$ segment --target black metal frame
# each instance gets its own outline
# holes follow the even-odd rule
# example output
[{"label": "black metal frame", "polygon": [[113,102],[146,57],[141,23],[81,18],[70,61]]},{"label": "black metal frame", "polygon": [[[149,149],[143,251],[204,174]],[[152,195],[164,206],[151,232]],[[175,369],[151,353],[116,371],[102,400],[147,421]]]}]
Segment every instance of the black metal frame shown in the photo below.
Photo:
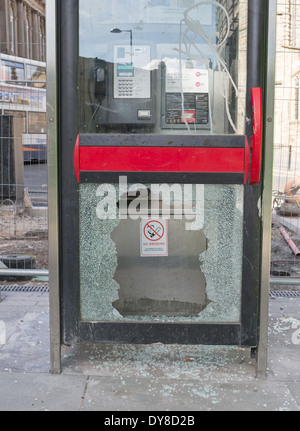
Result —
[{"label": "black metal frame", "polygon": [[[236,324],[160,323],[98,322],[80,322],[79,242],[79,216],[78,185],[74,171],[73,154],[77,133],[77,89],[78,79],[77,73],[78,51],[78,0],[57,0],[58,44],[58,73],[59,91],[58,98],[59,124],[58,129],[60,194],[59,198],[60,228],[60,257],[61,317],[61,343],[68,344],[79,341],[129,343],[151,343],[159,341],[164,343],[238,345],[256,346],[258,341],[259,322],[260,260],[260,234],[261,222],[258,216],[257,204],[260,194],[260,186],[245,185],[243,271],[241,322]],[[246,134],[249,140],[252,133],[252,108],[250,92],[251,87],[264,87],[263,63],[265,40],[265,30],[268,2],[264,0],[249,0],[248,21],[248,63],[247,102],[246,113],[248,120]],[[116,145],[118,137],[114,135],[107,135],[107,144]],[[140,181],[149,181],[153,179],[138,175],[129,180]],[[199,182],[199,177],[182,178],[184,182]],[[105,175],[106,182],[113,182],[115,177]],[[229,179],[223,177],[222,183],[230,183]],[[146,135],[144,139],[151,140],[151,135]],[[205,182],[212,181],[207,177]],[[228,136],[227,139],[236,139]]]},{"label": "black metal frame", "polygon": [[91,342],[96,343],[100,341],[104,343],[111,343],[109,342],[132,344],[149,344],[157,342],[161,342],[165,344],[197,344],[220,345],[240,345],[241,339],[241,324],[217,324],[175,323],[152,323],[142,322],[138,323],[128,322],[80,322],[80,339],[86,342]]}]

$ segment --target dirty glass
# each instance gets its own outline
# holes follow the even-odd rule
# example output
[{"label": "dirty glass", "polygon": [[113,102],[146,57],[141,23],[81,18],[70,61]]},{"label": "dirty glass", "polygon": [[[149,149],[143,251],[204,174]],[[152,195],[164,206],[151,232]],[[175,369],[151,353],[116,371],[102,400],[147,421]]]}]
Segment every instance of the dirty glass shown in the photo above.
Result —
[{"label": "dirty glass", "polygon": [[108,133],[211,134],[244,134],[245,118],[246,57],[247,33],[247,0],[222,0],[216,1],[176,0],[79,0],[79,133]]},{"label": "dirty glass", "polygon": [[124,176],[118,184],[80,184],[80,254],[81,320],[108,321],[227,322],[239,322],[241,305],[243,205],[243,186],[236,185],[170,184],[127,184]]}]

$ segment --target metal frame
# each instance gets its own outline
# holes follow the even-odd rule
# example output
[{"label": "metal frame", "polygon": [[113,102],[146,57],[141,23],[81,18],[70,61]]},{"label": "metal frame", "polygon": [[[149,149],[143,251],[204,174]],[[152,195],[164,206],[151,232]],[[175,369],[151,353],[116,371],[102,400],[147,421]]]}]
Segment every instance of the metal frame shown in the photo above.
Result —
[{"label": "metal frame", "polygon": [[59,249],[58,185],[57,140],[57,61],[56,52],[57,48],[56,37],[56,29],[57,17],[56,0],[47,0],[46,4],[47,34],[47,134],[47,145],[48,187],[48,226],[49,248],[49,292],[50,314],[50,373],[61,373],[61,362],[60,341],[61,337],[60,330],[60,310]]},{"label": "metal frame", "polygon": [[259,337],[257,353],[256,370],[257,377],[266,378],[267,364],[268,336],[269,318],[268,314],[269,306],[270,276],[271,246],[272,199],[273,146],[274,126],[275,75],[276,41],[276,24],[277,0],[269,0],[268,5],[268,27],[267,32],[268,36],[266,61],[267,69],[265,92],[265,113],[264,136],[263,175],[262,214],[262,243],[261,282],[260,303],[259,320],[260,324],[259,329]]},{"label": "metal frame", "polygon": [[[265,353],[266,336],[265,331],[267,271],[261,269],[262,257],[261,252],[261,220],[258,216],[258,204],[261,199],[261,186],[245,186],[245,204],[242,309],[241,324],[149,324],[98,322],[80,322],[79,297],[79,270],[73,262],[79,262],[78,186],[74,171],[72,155],[76,139],[77,127],[77,94],[74,90],[77,86],[78,0],[47,0],[48,77],[49,173],[49,215],[50,261],[49,265],[50,279],[51,371],[60,372],[60,343],[68,344],[85,339],[83,341],[152,342],[158,338],[163,342],[170,342],[218,344],[233,344],[257,347],[259,337],[258,373],[265,369]],[[248,95],[250,88],[258,86],[263,87],[263,54],[264,44],[259,35],[265,35],[265,16],[267,4],[271,10],[275,0],[249,0],[249,28],[252,38],[248,38]],[[264,182],[263,212],[268,215],[268,178]],[[268,233],[263,238],[264,263],[267,258]],[[252,119],[252,105],[249,97],[247,104],[247,117]],[[246,133],[249,139],[253,131],[251,121]],[[264,281],[264,286],[260,292],[259,285]],[[270,140],[270,133],[267,129],[266,136]],[[55,34],[59,35],[56,45]],[[57,132],[58,148],[55,142]],[[59,174],[57,174],[57,162],[59,167]],[[270,154],[269,145],[266,153]],[[265,168],[270,161],[265,161]],[[267,108],[272,109],[271,102]],[[269,20],[269,26],[271,22],[271,12]],[[137,329],[140,335],[137,339]],[[271,79],[267,84],[271,86]]]},{"label": "metal frame", "polygon": [[59,246],[60,253],[61,317],[61,338],[63,343],[69,344],[78,339],[80,314],[79,305],[79,269],[76,265],[79,260],[79,217],[78,186],[74,172],[73,161],[73,155],[77,132],[77,93],[76,89],[78,84],[77,68],[78,58],[78,0],[57,1],[58,35],[58,50],[57,54],[58,64],[58,86],[59,90],[58,97],[58,138],[59,152],[58,156],[59,176],[60,236],[61,240]]},{"label": "metal frame", "polygon": [[240,345],[241,329],[241,324],[207,324],[185,323],[160,323],[104,322],[80,322],[80,339],[86,342],[98,343],[96,342],[111,343],[109,342],[132,344],[149,344],[159,342],[166,344],[183,344],[224,345]]}]

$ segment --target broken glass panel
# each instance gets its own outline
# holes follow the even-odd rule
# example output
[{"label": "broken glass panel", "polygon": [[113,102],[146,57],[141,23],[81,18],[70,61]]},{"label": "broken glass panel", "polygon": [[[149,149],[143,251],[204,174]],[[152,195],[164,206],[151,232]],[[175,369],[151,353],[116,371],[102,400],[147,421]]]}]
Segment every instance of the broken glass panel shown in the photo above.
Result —
[{"label": "broken glass panel", "polygon": [[238,322],[240,318],[242,263],[243,187],[235,185],[159,185],[123,184],[80,184],[80,246],[81,320],[110,321],[145,321]]}]

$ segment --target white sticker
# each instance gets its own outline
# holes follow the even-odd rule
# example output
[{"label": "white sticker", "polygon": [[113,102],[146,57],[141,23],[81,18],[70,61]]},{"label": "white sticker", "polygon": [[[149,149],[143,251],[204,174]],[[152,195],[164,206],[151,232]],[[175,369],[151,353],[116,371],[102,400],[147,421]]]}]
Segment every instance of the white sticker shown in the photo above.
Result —
[{"label": "white sticker", "polygon": [[167,69],[166,92],[175,93],[173,92],[181,93],[182,90],[185,93],[208,93],[209,91],[208,71],[203,69],[183,69],[180,73],[180,70],[172,69]]},{"label": "white sticker", "polygon": [[142,257],[164,256],[168,256],[168,240],[167,223],[167,219],[163,218],[151,219],[142,219],[141,222],[140,236],[141,254]]}]

